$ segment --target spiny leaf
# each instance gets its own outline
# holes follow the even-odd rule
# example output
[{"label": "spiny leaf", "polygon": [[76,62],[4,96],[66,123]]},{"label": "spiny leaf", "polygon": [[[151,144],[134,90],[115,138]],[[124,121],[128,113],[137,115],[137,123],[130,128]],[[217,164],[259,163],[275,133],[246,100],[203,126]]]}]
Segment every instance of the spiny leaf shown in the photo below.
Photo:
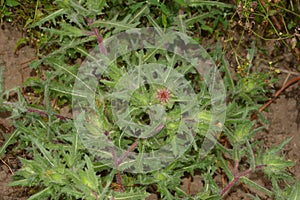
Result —
[{"label": "spiny leaf", "polygon": [[123,21],[117,21],[117,15],[114,19],[106,21],[104,20],[99,20],[95,21],[92,25],[93,28],[98,27],[104,26],[110,28],[114,28],[118,31],[130,30],[131,29],[136,28],[139,23],[140,22],[138,22],[131,24],[128,23],[127,19],[121,20]]},{"label": "spiny leaf", "polygon": [[7,147],[11,144],[12,144],[13,141],[16,141],[12,139],[16,137],[16,134],[17,136],[19,132],[20,131],[16,130],[11,134],[10,135],[10,136],[1,147],[0,152],[0,156],[1,158],[3,154],[4,156]]},{"label": "spiny leaf", "polygon": [[83,31],[85,30],[82,30],[76,27],[66,23],[62,23],[60,24],[62,29],[63,30],[61,30],[57,33],[60,33],[66,36],[73,37],[71,36],[75,37],[79,37],[84,36],[87,34]]},{"label": "spiny leaf", "polygon": [[99,12],[103,9],[106,4],[106,0],[96,0],[98,1],[92,0],[87,0],[85,4],[86,6],[90,11]]},{"label": "spiny leaf", "polygon": [[140,17],[140,16],[144,15],[148,15],[148,14],[150,10],[149,11],[149,7],[150,6],[146,5],[142,7],[131,19],[128,23],[130,24],[134,22],[134,21],[139,19]]},{"label": "spiny leaf", "polygon": [[34,200],[45,199],[49,199],[47,198],[51,195],[52,191],[51,193],[51,188],[50,186],[37,193],[31,196],[28,200]]},{"label": "spiny leaf", "polygon": [[[15,0],[6,0],[5,5],[9,6],[10,7],[15,7],[20,5],[19,1]],[[2,7],[2,2],[1,5]]]},{"label": "spiny leaf", "polygon": [[235,6],[233,5],[220,2],[216,1],[211,1],[195,0],[190,0],[188,4],[187,2],[187,5],[192,7],[203,6],[215,6],[223,8],[234,8]]},{"label": "spiny leaf", "polygon": [[42,144],[38,141],[39,140],[31,136],[28,137],[32,139],[31,140],[38,148],[42,153],[44,157],[53,168],[55,166],[53,162],[53,158],[50,153],[50,152],[46,150]]},{"label": "spiny leaf", "polygon": [[44,23],[51,20],[55,22],[55,18],[59,16],[63,16],[61,15],[65,14],[66,10],[64,9],[60,9],[56,11],[46,17],[35,23],[29,26],[28,28],[33,28],[37,26],[40,26]]},{"label": "spiny leaf", "polygon": [[260,185],[244,176],[240,178],[242,179],[241,180],[247,185],[255,189],[263,192],[269,195],[270,197],[273,193],[273,192]]},{"label": "spiny leaf", "polygon": [[293,189],[290,196],[289,197],[290,200],[299,200],[300,198],[300,182],[298,181],[294,184]]}]

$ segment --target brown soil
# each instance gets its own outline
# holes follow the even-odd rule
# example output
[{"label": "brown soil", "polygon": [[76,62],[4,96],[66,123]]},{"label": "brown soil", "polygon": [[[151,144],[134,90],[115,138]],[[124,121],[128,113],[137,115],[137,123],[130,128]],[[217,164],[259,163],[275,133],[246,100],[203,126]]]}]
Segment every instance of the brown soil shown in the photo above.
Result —
[{"label": "brown soil", "polygon": [[[21,85],[29,76],[31,71],[29,67],[30,60],[32,60],[35,56],[35,50],[27,46],[22,47],[19,51],[15,51],[16,44],[18,40],[22,38],[22,34],[17,28],[12,26],[8,24],[2,24],[0,31],[0,67],[4,67],[4,81],[5,89],[9,90]],[[28,194],[29,188],[15,187],[9,187],[8,184],[12,179],[12,176],[14,172],[14,169],[18,168],[18,160],[16,156],[9,152],[5,156],[0,162],[0,200],[17,200],[28,199]],[[8,113],[0,112],[0,146],[4,145],[4,134],[8,133],[13,131],[13,127],[10,124],[8,118]]]},{"label": "brown soil", "polygon": [[[295,167],[291,168],[290,170],[294,177],[300,180],[300,126],[299,122],[300,114],[300,84],[295,84],[284,92],[270,107],[268,112],[264,112],[270,123],[265,130],[257,134],[255,139],[263,140],[266,147],[276,145],[282,142],[286,139],[292,137],[292,141],[286,146],[284,152],[288,158],[296,163]],[[35,56],[35,50],[27,46],[22,47],[16,54],[15,49],[16,42],[22,37],[22,33],[16,28],[8,24],[3,24],[0,30],[0,65],[5,65],[5,89],[10,89],[23,83],[30,74],[29,63]],[[27,199],[30,188],[14,187],[9,187],[7,183],[11,182],[13,171],[10,170],[18,167],[11,167],[12,162],[14,164],[18,163],[16,156],[9,153],[0,162],[0,200]],[[283,52],[276,52],[272,54],[272,44],[269,48],[270,59],[274,59],[274,56],[279,55],[283,56],[283,59],[276,63],[274,67],[278,67],[284,71],[281,75],[281,80],[276,87],[280,88],[285,79],[289,79],[296,75],[300,75],[292,66],[299,66],[299,58],[294,58],[292,54],[284,49]],[[246,193],[258,194],[261,199],[268,199],[267,197],[240,184],[237,184],[224,199],[230,200],[241,199],[250,199]],[[186,191],[189,191],[191,195],[201,191],[204,183],[199,175],[193,177],[192,183],[188,178],[183,178],[181,188]],[[13,130],[7,119],[6,113],[0,113],[0,145],[3,145],[4,141],[3,135]],[[265,181],[263,177],[259,174],[251,174],[251,179],[262,185],[268,185],[269,183]],[[259,52],[256,56],[256,65],[262,65],[261,61],[267,59],[263,59]],[[228,54],[228,59],[231,64],[232,69],[236,68],[234,61],[233,55]],[[158,199],[157,195],[153,194],[147,199]],[[244,50],[249,48],[250,44],[245,44]],[[281,66],[287,66],[283,70]],[[245,50],[240,52],[246,54]]]},{"label": "brown soil", "polygon": [[[298,180],[300,180],[300,99],[300,82],[294,84],[282,92],[281,94],[263,113],[269,122],[269,124],[259,124],[265,126],[265,130],[256,134],[253,140],[258,140],[263,141],[265,149],[278,145],[289,138],[293,138],[285,147],[281,153],[294,162],[295,166],[289,169],[291,174]],[[281,73],[278,77],[280,81],[274,85],[274,90],[277,91],[287,82],[293,78],[300,75],[299,71],[296,71],[300,64],[300,56],[297,48],[293,50],[286,46],[277,42],[269,42],[259,40],[250,34],[246,34],[239,50],[239,55],[246,58],[247,54],[246,48],[250,48],[252,41],[256,41],[256,51],[253,63],[253,71],[260,71],[269,70],[270,66],[269,61],[273,62],[272,67],[281,71]],[[242,184],[238,184],[232,188],[230,192],[225,198],[227,200],[253,199],[246,194],[258,195],[262,199],[271,199],[258,191],[254,191]],[[235,49],[239,39],[240,40],[239,31],[233,31],[232,34],[234,39],[232,46],[225,50],[231,69],[236,69],[237,65],[233,54],[228,53]],[[249,177],[258,184],[267,187],[272,184],[263,175],[258,172],[257,174],[250,174]],[[268,52],[267,54],[263,53],[259,50],[259,47],[263,47]]]}]

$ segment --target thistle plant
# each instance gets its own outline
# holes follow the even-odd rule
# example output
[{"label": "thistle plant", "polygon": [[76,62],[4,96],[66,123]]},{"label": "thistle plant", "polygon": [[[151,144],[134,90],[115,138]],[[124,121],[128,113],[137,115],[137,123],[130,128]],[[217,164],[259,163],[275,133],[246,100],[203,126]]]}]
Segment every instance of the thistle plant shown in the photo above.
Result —
[{"label": "thistle plant", "polygon": [[[253,140],[254,135],[264,127],[256,127],[256,121],[267,122],[259,111],[262,102],[267,100],[266,93],[271,91],[268,83],[272,83],[273,79],[268,73],[251,74],[251,63],[247,66],[248,72],[234,80],[229,72],[228,65],[220,46],[216,45],[215,50],[209,55],[196,39],[187,34],[196,27],[195,23],[201,21],[198,31],[213,32],[214,27],[208,27],[202,20],[225,24],[220,18],[224,12],[232,12],[233,6],[218,2],[192,2],[176,1],[171,5],[155,1],[119,3],[116,1],[55,1],[59,9],[31,26],[43,30],[49,39],[40,46],[47,46],[49,53],[32,62],[31,67],[35,69],[42,65],[47,67],[43,77],[33,77],[24,84],[32,89],[43,99],[36,109],[27,103],[21,92],[17,90],[18,102],[10,103],[5,97],[2,104],[4,108],[12,111],[12,119],[16,129],[0,151],[2,155],[8,145],[18,141],[17,149],[24,149],[31,159],[20,158],[22,166],[13,178],[12,186],[29,186],[34,188],[35,192],[29,199],[146,199],[152,193],[156,193],[160,199],[220,199],[230,193],[231,189],[241,183],[272,198],[279,199],[297,199],[299,195],[299,182],[295,181],[288,172],[288,168],[293,166],[293,162],[287,160],[280,153],[289,140],[276,147],[264,148],[262,142]],[[182,177],[193,176],[196,172],[201,174],[205,186],[194,196],[181,188]],[[253,181],[249,175],[260,171],[273,184],[268,188]],[[72,118],[63,117],[52,105],[53,101],[57,102],[57,106],[68,106],[73,114]],[[207,18],[201,18],[199,8],[211,11]],[[216,176],[226,176],[222,186],[216,181]],[[153,10],[160,10],[158,20],[151,16]],[[253,199],[263,198],[250,192],[248,196]],[[254,44],[249,50],[249,54],[255,54]],[[251,117],[254,113],[258,114],[255,122]],[[190,18],[186,15],[194,12],[198,13]],[[79,57],[83,62],[74,62]],[[220,63],[219,68],[213,63]]]}]

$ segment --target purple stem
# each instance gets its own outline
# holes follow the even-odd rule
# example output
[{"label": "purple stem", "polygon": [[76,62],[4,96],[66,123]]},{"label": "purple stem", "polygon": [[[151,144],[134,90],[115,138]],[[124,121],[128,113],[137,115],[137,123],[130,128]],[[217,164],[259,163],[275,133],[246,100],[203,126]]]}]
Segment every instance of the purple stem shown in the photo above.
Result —
[{"label": "purple stem", "polygon": [[[116,167],[117,173],[116,179],[118,184],[121,186],[121,191],[125,190],[124,189],[122,182],[122,179],[121,174],[119,170],[119,164],[117,156],[115,152],[114,146],[113,148],[112,146],[112,151],[111,149],[113,160],[114,162]],[[107,131],[104,131],[104,133],[107,138],[108,142],[112,142],[112,141],[109,135],[109,131],[105,130]]]},{"label": "purple stem", "polygon": [[[252,170],[251,168],[248,169],[240,173],[238,172],[238,168],[239,164],[237,160],[235,161],[234,174],[234,179],[222,190],[220,194],[222,195],[220,196],[223,196],[234,186],[236,182],[238,182],[240,178],[249,174]],[[261,169],[267,165],[259,165],[255,167],[255,170]]]},{"label": "purple stem", "polygon": [[125,153],[123,153],[123,155],[119,158],[118,162],[118,166],[122,163],[127,156],[128,156],[129,152],[133,151],[137,146],[138,145],[138,141],[135,142],[129,147]]},{"label": "purple stem", "polygon": [[181,7],[178,13],[179,15],[183,15],[184,13],[185,8],[183,7]]},{"label": "purple stem", "polygon": [[157,134],[158,133],[164,128],[165,128],[165,124],[161,124],[159,125],[158,125],[155,129],[153,134]]},{"label": "purple stem", "polygon": [[[97,37],[97,41],[100,48],[100,52],[105,55],[107,55],[107,49],[105,47],[103,42],[103,38],[101,34],[100,34],[98,29],[97,28],[93,28],[93,32],[88,32],[85,34],[90,35],[95,35]],[[93,25],[92,24],[94,21],[94,19],[88,18],[87,17],[87,21],[89,25]]]},{"label": "purple stem", "polygon": [[100,52],[105,55],[107,55],[107,51],[105,47],[103,42],[103,38],[99,32],[100,31],[96,28],[92,29],[94,30],[94,34],[96,35],[98,43],[100,48]]},{"label": "purple stem", "polygon": [[[31,107],[27,108],[27,111],[31,113],[36,113],[41,116],[45,116],[49,117],[49,114],[45,111],[33,108],[29,108]],[[59,114],[54,113],[53,115],[58,118],[64,121],[68,120],[66,119],[71,119],[72,121],[72,118],[66,117]]]},{"label": "purple stem", "polygon": [[119,171],[119,167],[120,165],[127,156],[128,156],[129,152],[133,151],[137,146],[138,145],[138,141],[137,141],[133,143],[122,156],[118,159],[117,158],[114,152],[114,148],[113,151],[113,157],[116,167],[116,169],[118,172],[116,176],[117,182],[121,187],[121,191],[125,191],[123,190],[125,189],[122,182],[121,172]]},{"label": "purple stem", "polygon": [[[120,158],[118,159],[114,148],[112,148],[112,153],[113,161],[114,161],[117,172],[116,178],[117,182],[121,187],[120,191],[124,191],[124,186],[123,186],[121,173],[119,169],[120,164],[124,161],[124,159],[128,156],[129,152],[133,151],[137,146],[138,145],[138,141],[136,141],[128,148],[126,152],[122,154]],[[111,138],[110,138],[108,130],[103,133],[106,135],[108,141],[111,142],[112,142]]]},{"label": "purple stem", "polygon": [[233,170],[234,174],[234,175],[238,174],[238,170],[239,162],[240,161],[236,160],[235,161],[234,172]]},{"label": "purple stem", "polygon": [[[46,111],[34,108],[28,107],[27,106],[26,111],[32,113],[36,113],[41,116],[45,116],[48,117],[49,115]],[[72,120],[72,118],[60,115],[61,114],[54,113],[53,115],[58,118],[64,121],[68,120],[68,119]],[[16,103],[12,102],[4,101],[3,104],[5,105],[12,106],[16,106]]]}]

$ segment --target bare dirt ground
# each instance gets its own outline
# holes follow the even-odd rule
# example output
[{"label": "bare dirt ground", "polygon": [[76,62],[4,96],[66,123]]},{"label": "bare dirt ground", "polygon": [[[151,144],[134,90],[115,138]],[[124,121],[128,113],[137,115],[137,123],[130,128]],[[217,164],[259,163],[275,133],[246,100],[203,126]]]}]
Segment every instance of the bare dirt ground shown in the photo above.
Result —
[{"label": "bare dirt ground", "polygon": [[[0,66],[5,66],[4,73],[4,77],[5,79],[4,84],[6,90],[12,89],[17,86],[20,86],[30,75],[30,70],[29,66],[30,60],[35,57],[35,50],[27,46],[22,47],[19,51],[15,51],[16,44],[23,35],[17,28],[12,26],[8,24],[2,24],[0,30]],[[9,187],[8,183],[12,180],[13,170],[19,167],[17,165],[18,161],[16,155],[8,153],[0,162],[0,200],[17,200],[28,199],[28,193],[29,189],[20,187]],[[13,131],[13,127],[10,124],[8,118],[8,113],[0,112],[0,147],[4,142],[4,134],[8,133]]]},{"label": "bare dirt ground", "polygon": [[[265,130],[257,134],[255,139],[259,140],[263,140],[266,147],[277,145],[286,139],[292,137],[292,141],[286,146],[284,152],[288,158],[296,163],[295,167],[291,168],[290,171],[296,178],[300,180],[300,91],[300,84],[295,84],[284,92],[270,107],[268,112],[263,112],[270,123]],[[17,28],[7,24],[2,24],[0,31],[0,65],[5,66],[5,89],[10,89],[23,83],[30,75],[29,63],[35,56],[35,50],[27,46],[22,47],[16,54],[14,49],[18,40],[22,37],[22,33]],[[31,188],[13,187],[9,187],[8,184],[12,178],[13,170],[18,170],[18,161],[16,155],[9,152],[0,162],[0,200],[11,200],[28,199]],[[279,52],[269,52],[270,59],[276,59],[279,54],[282,58],[274,66],[284,70],[280,77],[281,81],[274,87],[280,88],[286,79],[290,79],[300,73],[296,69],[300,62],[298,57],[293,57],[290,52],[283,49]],[[200,176],[194,176],[191,182],[185,177],[182,181],[182,189],[186,191],[189,190],[190,194],[195,194],[200,191],[203,186],[202,180]],[[249,193],[256,193],[256,191],[251,191],[242,185],[238,183],[230,192],[225,199],[229,200],[242,199],[249,199],[246,194]],[[13,127],[9,124],[7,113],[0,113],[0,145],[4,144],[4,134],[13,131]],[[251,175],[254,180],[263,185],[269,184],[259,174]],[[232,55],[228,55],[227,58],[233,69],[236,67],[233,61]],[[261,65],[261,58],[258,51],[257,60],[257,65]],[[157,195],[153,194],[147,199],[158,199]],[[261,199],[269,199],[261,194]],[[244,49],[249,48],[249,44],[247,44]],[[189,189],[187,184],[190,184]]]}]

